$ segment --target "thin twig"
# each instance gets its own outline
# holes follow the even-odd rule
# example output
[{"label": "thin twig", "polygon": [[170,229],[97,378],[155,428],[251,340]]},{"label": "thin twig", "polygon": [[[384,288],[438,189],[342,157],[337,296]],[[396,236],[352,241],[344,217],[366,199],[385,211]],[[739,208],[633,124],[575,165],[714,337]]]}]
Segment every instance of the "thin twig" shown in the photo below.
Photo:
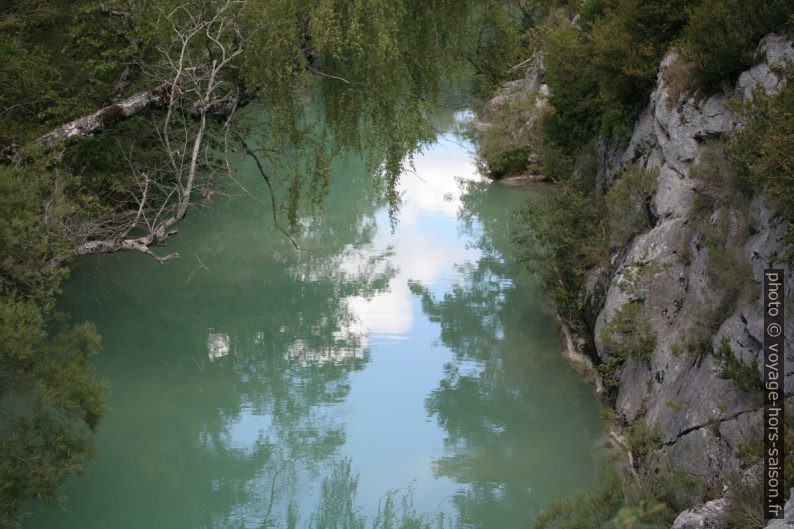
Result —
[{"label": "thin twig", "polygon": [[259,171],[267,186],[270,194],[273,217],[274,222],[276,227],[286,236],[296,249],[300,250],[300,248],[294,239],[287,230],[284,229],[278,219],[277,212],[277,203],[274,190],[270,178],[266,172],[258,156],[248,145],[240,135],[241,134],[235,132],[234,135],[241,147],[247,155],[253,158]]}]

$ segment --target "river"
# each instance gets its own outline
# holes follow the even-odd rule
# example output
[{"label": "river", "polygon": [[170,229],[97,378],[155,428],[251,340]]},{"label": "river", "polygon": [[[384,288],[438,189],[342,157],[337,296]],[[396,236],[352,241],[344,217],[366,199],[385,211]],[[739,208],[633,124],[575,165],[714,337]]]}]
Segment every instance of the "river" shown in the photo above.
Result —
[{"label": "river", "polygon": [[61,529],[330,527],[351,529],[385,522],[391,508],[453,522],[463,527],[503,529],[530,527],[533,515],[549,501],[568,497],[594,480],[600,459],[595,448],[603,426],[594,392],[564,360],[559,334],[527,272],[513,260],[509,240],[510,210],[541,192],[543,188],[488,185],[477,176],[469,144],[450,131],[416,158],[415,169],[402,177],[403,204],[393,232],[385,206],[368,193],[363,164],[352,157],[334,166],[334,181],[321,216],[304,220],[298,251],[273,227],[267,197],[252,166],[243,165],[235,177],[244,187],[195,210],[169,242],[168,252],[178,251],[182,257],[162,265],[142,255],[102,255],[81,260],[67,283],[61,307],[79,320],[95,321],[104,349],[94,358],[99,374],[111,384],[110,407],[96,438],[100,457],[89,464],[84,476],[68,481],[62,506],[33,505],[24,527]]}]

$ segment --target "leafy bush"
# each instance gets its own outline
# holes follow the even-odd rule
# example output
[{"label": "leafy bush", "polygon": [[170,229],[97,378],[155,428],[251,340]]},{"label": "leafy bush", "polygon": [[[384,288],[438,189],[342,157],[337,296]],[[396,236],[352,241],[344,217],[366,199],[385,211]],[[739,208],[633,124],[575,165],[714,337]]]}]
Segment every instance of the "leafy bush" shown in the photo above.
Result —
[{"label": "leafy bush", "polygon": [[767,522],[764,518],[763,500],[764,494],[763,483],[761,472],[751,470],[750,475],[735,472],[730,479],[731,484],[726,494],[727,503],[722,519],[727,529],[761,529],[767,526]]},{"label": "leafy bush", "polygon": [[727,317],[728,306],[721,302],[720,296],[716,296],[707,302],[703,301],[698,301],[692,304],[692,309],[686,319],[691,322],[688,326],[680,331],[676,341],[672,346],[672,354],[677,357],[687,353],[693,360],[699,359],[712,349],[712,340],[720,326]]},{"label": "leafy bush", "polygon": [[472,52],[467,57],[469,63],[473,70],[473,82],[472,90],[475,94],[482,95],[490,94],[503,82],[507,80],[512,66],[518,63],[521,51],[520,44],[520,31],[522,24],[523,13],[509,2],[503,2],[496,0],[489,0],[482,3],[475,15],[477,22],[472,27],[478,33],[469,37],[477,43]]},{"label": "leafy bush", "polygon": [[618,309],[610,320],[604,325],[601,336],[608,354],[624,359],[634,357],[639,358],[648,363],[656,343],[656,337],[648,319],[642,315],[643,303],[634,301],[625,304]]},{"label": "leafy bush", "polygon": [[715,358],[720,369],[719,374],[720,378],[733,380],[736,384],[743,392],[757,400],[761,400],[764,388],[763,383],[758,372],[757,360],[753,359],[752,365],[747,365],[739,358],[737,358],[730,346],[726,337],[723,337],[720,346],[715,352]]},{"label": "leafy bush", "polygon": [[544,121],[544,132],[549,140],[561,146],[569,155],[597,134],[628,140],[635,121],[654,86],[659,62],[672,41],[680,34],[687,18],[687,7],[693,0],[599,0],[582,4],[582,15],[578,23],[558,14],[530,32],[530,41],[543,50],[553,110]]},{"label": "leafy bush", "polygon": [[574,497],[568,500],[553,502],[542,512],[536,518],[533,525],[534,529],[577,529],[594,527],[606,527],[622,506],[624,501],[621,478],[615,471],[604,473],[596,479],[594,486],[583,491]]},{"label": "leafy bush", "polygon": [[738,175],[735,167],[728,158],[724,141],[710,141],[702,147],[702,153],[697,163],[692,166],[690,176],[701,184],[697,189],[700,199],[698,205],[705,209],[710,210],[723,206],[730,206],[736,209],[746,209],[748,200],[748,193]]},{"label": "leafy bush", "polygon": [[606,202],[609,213],[611,243],[616,246],[623,246],[634,236],[653,227],[655,220],[651,211],[651,201],[657,189],[658,173],[647,171],[638,165],[632,163],[622,171],[619,177],[611,186],[606,196]]},{"label": "leafy bush", "polygon": [[524,209],[517,213],[513,238],[518,250],[519,259],[528,265],[529,269],[536,273],[542,287],[549,295],[558,313],[575,327],[582,327],[581,312],[585,304],[584,283],[587,272],[595,266],[606,262],[607,252],[601,207],[565,183],[554,186],[552,192],[540,199],[530,201]]},{"label": "leafy bush", "polygon": [[539,155],[542,163],[542,174],[551,180],[557,182],[565,182],[569,183],[578,191],[587,195],[587,191],[575,185],[571,181],[574,171],[576,159],[573,155],[566,154],[560,146],[553,142],[547,140],[544,135],[544,141],[541,142]]},{"label": "leafy bush", "polygon": [[574,153],[578,147],[588,142],[600,129],[600,111],[601,105],[598,99],[599,88],[597,79],[593,74],[591,53],[586,36],[574,24],[564,17],[555,17],[548,20],[531,34],[530,39],[537,42],[543,53],[546,72],[545,80],[550,89],[550,103],[553,109],[545,115],[542,125],[543,133],[547,140],[561,148],[568,155]]},{"label": "leafy bush", "polygon": [[537,151],[538,142],[533,125],[539,111],[535,106],[536,95],[514,92],[489,107],[483,112],[483,117],[488,123],[488,127],[474,136],[477,141],[480,170],[494,179],[523,172],[528,166],[530,154]]},{"label": "leafy bush", "polygon": [[708,321],[716,325],[724,321],[742,299],[749,299],[755,296],[758,288],[749,263],[740,253],[742,246],[742,239],[749,231],[748,209],[744,208],[721,207],[713,217],[711,208],[706,208],[693,212],[695,216],[693,230],[697,234],[700,246],[706,249],[705,269],[708,285],[712,292],[711,306],[708,310]]},{"label": "leafy bush", "polygon": [[711,346],[711,342],[715,329],[697,322],[684,329],[679,336],[677,341],[672,345],[671,350],[673,356],[677,357],[686,354],[695,359],[699,359],[708,352]]},{"label": "leafy bush", "polygon": [[[794,83],[788,82],[782,87],[777,95],[771,96],[764,95],[759,88],[754,94],[752,100],[744,110],[747,123],[728,144],[728,154],[738,173],[737,183],[748,195],[762,190],[777,210],[789,221],[794,221],[794,173],[791,169],[794,165]],[[786,233],[785,239],[789,249],[787,257],[790,262],[794,262],[794,228],[790,227]]]},{"label": "leafy bush", "polygon": [[604,383],[609,388],[618,387],[620,371],[627,358],[636,357],[642,359],[646,364],[650,362],[651,355],[655,346],[656,338],[649,321],[640,315],[643,307],[642,303],[637,301],[624,304],[602,329],[601,338],[605,348],[605,354],[596,368]]},{"label": "leafy bush", "polygon": [[626,439],[633,456],[641,466],[653,452],[662,447],[661,437],[661,433],[658,425],[649,425],[643,416],[633,423],[630,427],[626,429]]},{"label": "leafy bush", "polygon": [[623,476],[611,469],[602,472],[593,485],[569,500],[553,502],[534,520],[534,529],[659,529],[670,526],[678,513],[708,498],[713,493],[705,482],[694,476],[666,465],[654,470],[641,469],[635,474]]},{"label": "leafy bush", "polygon": [[649,94],[655,85],[658,66],[661,59],[673,40],[679,35],[687,20],[687,6],[692,4],[694,0],[605,0],[604,15],[594,20],[589,30],[589,39],[592,45],[593,64],[599,87],[599,100],[602,106],[601,127],[600,132],[628,139],[632,131],[634,121],[643,107],[647,104]]},{"label": "leafy bush", "polygon": [[697,84],[693,73],[694,67],[692,63],[688,61],[678,52],[673,58],[672,62],[660,71],[663,82],[665,83],[667,95],[667,105],[670,110],[675,107],[681,102],[682,96],[689,95],[697,91]]},{"label": "leafy bush", "polygon": [[682,48],[684,55],[694,66],[694,76],[705,88],[714,88],[724,79],[731,79],[754,63],[758,42],[763,36],[787,23],[794,12],[794,4],[788,0],[768,0],[752,2],[741,0],[703,0],[693,6],[682,39]]}]

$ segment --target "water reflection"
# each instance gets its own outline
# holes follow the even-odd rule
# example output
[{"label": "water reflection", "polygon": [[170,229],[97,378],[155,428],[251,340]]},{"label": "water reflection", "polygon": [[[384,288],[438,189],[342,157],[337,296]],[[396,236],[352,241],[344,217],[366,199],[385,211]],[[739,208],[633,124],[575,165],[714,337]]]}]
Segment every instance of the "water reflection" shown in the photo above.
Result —
[{"label": "water reflection", "polygon": [[[95,322],[106,343],[97,367],[113,386],[112,407],[98,441],[103,458],[88,467],[87,477],[69,482],[65,510],[45,508],[29,520],[31,527],[85,528],[314,527],[398,527],[404,521],[414,528],[458,519],[465,527],[526,527],[535,508],[547,498],[566,496],[592,477],[591,440],[598,428],[595,400],[559,357],[560,341],[526,279],[510,262],[507,249],[507,210],[527,198],[521,191],[485,188],[459,139],[449,135],[418,159],[401,184],[404,200],[397,229],[392,234],[383,204],[369,198],[364,167],[351,159],[335,168],[335,182],[321,218],[305,222],[299,253],[273,227],[260,201],[243,199],[218,204],[190,219],[171,249],[187,257],[160,267],[139,256],[100,256],[84,261],[67,286],[67,311]],[[258,175],[243,168],[238,178],[253,191]]]}]

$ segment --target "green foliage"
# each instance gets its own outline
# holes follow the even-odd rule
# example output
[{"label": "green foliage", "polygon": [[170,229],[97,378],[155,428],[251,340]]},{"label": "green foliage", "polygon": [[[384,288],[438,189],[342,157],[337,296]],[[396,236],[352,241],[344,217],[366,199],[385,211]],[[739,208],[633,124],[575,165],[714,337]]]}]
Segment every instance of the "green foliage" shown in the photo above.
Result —
[{"label": "green foliage", "polygon": [[[794,220],[794,135],[794,83],[788,82],[783,85],[777,95],[767,96],[759,89],[754,92],[753,97],[744,110],[747,125],[738,131],[728,144],[727,152],[738,173],[738,185],[747,195],[762,190],[776,209],[789,221]],[[789,250],[786,258],[791,262],[794,243],[794,231],[791,227],[784,236]]]},{"label": "green foliage", "polygon": [[650,361],[651,354],[656,344],[656,338],[649,320],[643,314],[644,305],[640,302],[630,301],[619,308],[608,322],[604,325],[601,336],[608,354],[624,359],[634,357],[642,359],[646,363]]},{"label": "green foliage", "polygon": [[679,412],[686,408],[690,401],[684,400],[668,400],[666,404],[668,408],[675,412]]},{"label": "green foliage", "polygon": [[25,168],[0,166],[0,283],[0,440],[0,526],[13,524],[21,515],[30,496],[50,501],[58,499],[57,488],[72,473],[81,471],[94,450],[92,436],[104,411],[105,386],[94,377],[89,357],[99,349],[99,338],[90,324],[69,327],[53,319],[52,309],[65,269],[43,272],[50,260],[65,249],[57,228],[74,210],[57,186],[51,189],[45,164]]},{"label": "green foliage", "polygon": [[686,7],[691,4],[690,0],[605,0],[596,2],[586,2],[582,7],[582,16],[578,25],[561,13],[554,14],[529,34],[535,49],[542,49],[553,109],[542,125],[548,139],[570,153],[597,134],[617,137],[627,141],[637,117],[654,85],[659,62],[672,41],[679,35],[686,21]]},{"label": "green foliage", "polygon": [[670,264],[656,261],[648,259],[646,251],[637,258],[627,261],[622,268],[618,276],[615,278],[614,283],[621,291],[628,295],[631,302],[642,303],[645,298],[645,293],[656,275],[670,268]]},{"label": "green foliage", "polygon": [[758,369],[757,361],[753,359],[752,365],[748,365],[735,355],[728,342],[727,338],[723,337],[719,347],[715,351],[715,359],[720,369],[719,374],[720,378],[732,380],[736,383],[737,387],[745,393],[757,400],[761,400],[764,388]]},{"label": "green foliage", "polygon": [[680,331],[675,342],[672,346],[672,354],[677,357],[687,354],[692,360],[699,360],[712,349],[712,341],[721,324],[728,316],[728,305],[720,302],[720,297],[716,296],[708,301],[700,301],[693,303],[691,311],[687,317],[689,325]]},{"label": "green foliage", "polygon": [[501,0],[483,1],[475,16],[477,20],[472,35],[474,46],[467,54],[467,60],[473,71],[473,93],[477,95],[489,95],[501,84],[509,78],[511,67],[518,63],[521,57],[520,28],[527,22],[525,18],[532,15],[521,9],[520,2],[505,2]]},{"label": "green foliage", "polygon": [[[764,447],[763,434],[759,423],[758,428],[748,436],[746,441],[738,445],[734,454],[737,459],[742,462],[744,466],[751,469],[754,465],[757,467],[763,465]],[[783,454],[789,454],[794,453],[794,412],[787,408],[785,411],[784,420],[785,436],[783,440]],[[794,485],[794,462],[791,457],[784,457],[784,490],[790,490]]]},{"label": "green foliage", "polygon": [[593,65],[599,87],[599,101],[601,105],[601,134],[611,133],[627,139],[633,129],[633,122],[639,112],[647,103],[647,98],[655,84],[658,65],[673,39],[679,35],[687,20],[686,7],[693,4],[693,0],[606,0],[604,4],[604,14],[590,23],[589,36],[593,51]]},{"label": "green foliage", "polygon": [[644,304],[640,301],[630,301],[619,308],[608,322],[603,327],[601,333],[601,339],[605,349],[605,354],[597,366],[597,370],[607,387],[614,388],[618,386],[621,370],[627,358],[638,358],[647,364],[650,364],[651,355],[656,343],[656,337],[649,321],[642,313]]},{"label": "green foliage", "polygon": [[632,163],[622,171],[618,178],[611,186],[605,198],[609,213],[611,243],[616,246],[622,246],[630,241],[632,237],[653,227],[655,220],[651,212],[651,201],[656,191],[658,175]]},{"label": "green foliage", "polygon": [[585,303],[584,294],[584,279],[589,269],[605,262],[607,251],[601,208],[579,192],[564,184],[559,184],[547,195],[540,199],[532,201],[518,213],[514,236],[520,258],[537,276],[543,289],[548,293],[558,313],[574,326],[581,326],[580,315]]},{"label": "green foliage", "polygon": [[621,478],[616,472],[606,472],[596,479],[596,484],[591,488],[583,491],[571,499],[552,503],[535,518],[533,529],[573,529],[607,527],[612,519],[623,505],[624,499]]},{"label": "green foliage", "polygon": [[693,5],[686,28],[683,33],[681,45],[685,58],[693,64],[695,77],[705,88],[714,88],[724,79],[731,80],[739,73],[752,65],[755,60],[758,42],[764,35],[785,25],[794,13],[794,6],[789,0],[768,0],[757,2],[748,2],[740,0],[703,0]]},{"label": "green foliage", "polygon": [[[590,189],[583,189],[572,182],[576,159],[575,155],[568,154],[558,145],[550,141],[541,135],[542,139],[539,149],[539,155],[541,159],[542,167],[542,174],[552,181],[569,183],[572,187],[582,194],[587,195]],[[543,122],[544,124],[548,118],[549,113]]]},{"label": "green foliage", "polygon": [[488,122],[488,127],[481,132],[474,134],[478,147],[478,154],[482,172],[494,178],[517,174],[527,169],[530,154],[538,149],[532,122],[537,118],[538,111],[535,105],[536,97],[518,92],[503,98],[497,104],[489,105],[481,117]]},{"label": "green foliage", "polygon": [[752,298],[757,287],[749,262],[739,254],[741,237],[748,232],[747,210],[725,207],[719,209],[713,218],[710,209],[701,211],[701,217],[695,217],[694,230],[698,234],[700,245],[706,249],[705,269],[709,284],[714,294],[711,305],[708,321],[717,324],[724,320],[742,298],[747,299]]},{"label": "green foliage", "polygon": [[691,177],[702,184],[698,188],[701,205],[705,210],[713,210],[722,206],[729,206],[735,209],[746,209],[749,190],[740,179],[734,166],[727,154],[725,143],[721,141],[711,141],[703,145],[699,161],[691,167]]},{"label": "green foliage", "polygon": [[679,357],[686,354],[694,359],[698,359],[705,355],[709,350],[711,346],[711,340],[716,329],[712,329],[705,325],[698,323],[694,323],[683,330],[678,339],[671,347],[671,351],[674,357]]},{"label": "green foliage", "polygon": [[764,495],[763,481],[761,472],[752,472],[748,475],[738,472],[734,472],[730,479],[731,484],[726,493],[726,507],[721,521],[727,529],[761,529],[767,526],[768,520],[764,519],[763,499]]},{"label": "green foliage", "polygon": [[664,466],[653,470],[640,469],[636,474],[622,476],[614,469],[604,470],[594,484],[569,500],[553,502],[537,516],[533,526],[536,529],[659,529],[670,526],[678,513],[704,500],[710,492],[705,483],[690,474]]},{"label": "green foliage", "polygon": [[663,525],[648,521],[666,508],[663,504],[647,500],[642,500],[639,504],[630,506],[621,507],[617,514],[612,520],[612,525],[617,529],[663,529]]},{"label": "green foliage", "polygon": [[629,447],[638,465],[642,466],[651,454],[662,446],[660,428],[656,425],[649,425],[643,416],[626,429],[626,439]]}]

